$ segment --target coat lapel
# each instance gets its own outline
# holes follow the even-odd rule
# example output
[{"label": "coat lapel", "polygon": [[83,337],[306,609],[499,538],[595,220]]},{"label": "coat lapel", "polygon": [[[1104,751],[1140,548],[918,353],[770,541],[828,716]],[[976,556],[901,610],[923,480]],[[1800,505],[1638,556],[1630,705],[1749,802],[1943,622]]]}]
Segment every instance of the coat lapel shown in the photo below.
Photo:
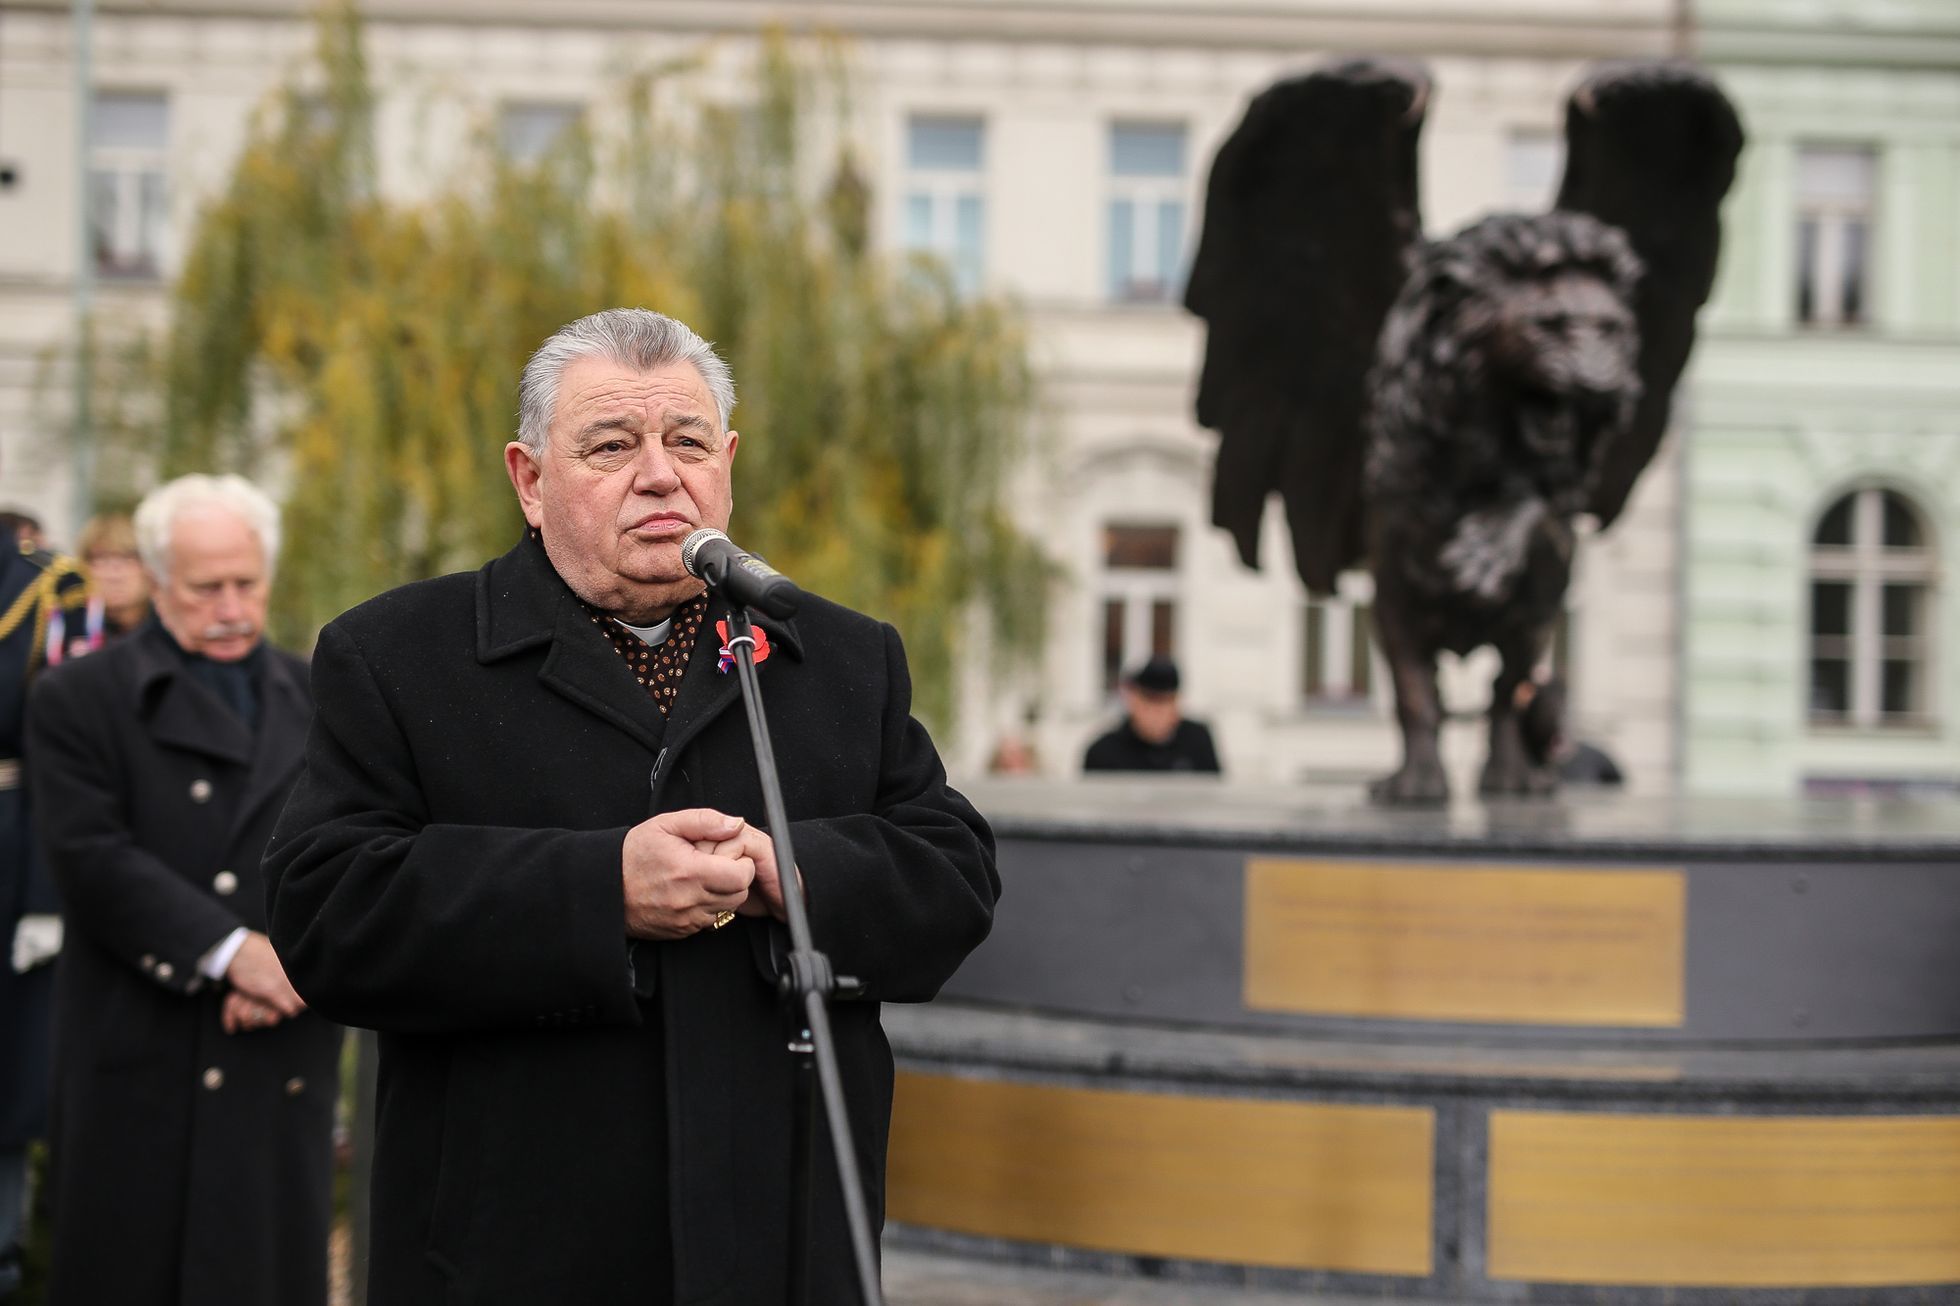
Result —
[{"label": "coat lapel", "polygon": [[541,683],[571,701],[601,717],[655,751],[661,747],[666,722],[644,687],[638,684],[628,667],[567,589],[556,614],[552,648],[539,675]]},{"label": "coat lapel", "polygon": [[552,568],[541,544],[528,538],[484,568],[478,579],[478,660],[487,664],[542,645],[549,647],[538,677],[544,687],[611,724],[656,752],[662,745],[666,724],[657,707]]},{"label": "coat lapel", "polygon": [[[732,666],[725,674],[718,669],[721,639],[715,623],[727,621],[729,606],[717,597],[710,604],[701,633],[693,650],[667,726],[667,747],[676,755],[740,698],[740,677]],[[765,619],[755,622],[765,630],[771,645],[771,658],[786,656],[800,660],[803,652],[794,621],[780,622]],[[772,663],[765,661],[757,666],[758,685],[766,688]]]},{"label": "coat lapel", "polygon": [[677,755],[715,719],[739,699],[739,682],[732,669],[724,675],[717,668],[721,643],[714,623],[726,620],[727,607],[718,600],[711,600],[698,638],[692,651],[667,723],[667,746]]},{"label": "coat lapel", "polygon": [[139,698],[138,710],[151,735],[159,744],[242,765],[253,760],[253,737],[245,723],[187,673],[180,653],[160,626],[153,623],[131,638],[141,641],[137,648],[139,664],[135,681]]},{"label": "coat lapel", "polygon": [[284,796],[302,759],[311,713],[310,698],[298,672],[286,657],[267,647],[264,654],[264,679],[261,689],[260,715],[246,791],[232,819],[229,838],[236,841],[267,801]]}]

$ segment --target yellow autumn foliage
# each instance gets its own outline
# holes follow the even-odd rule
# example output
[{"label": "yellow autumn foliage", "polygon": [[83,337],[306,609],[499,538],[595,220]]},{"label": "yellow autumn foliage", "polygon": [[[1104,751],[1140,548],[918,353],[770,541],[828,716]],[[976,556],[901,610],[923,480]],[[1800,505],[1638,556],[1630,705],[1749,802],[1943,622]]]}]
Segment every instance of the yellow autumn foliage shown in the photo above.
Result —
[{"label": "yellow autumn foliage", "polygon": [[609,151],[576,127],[541,165],[516,167],[485,143],[466,168],[434,194],[407,204],[378,193],[370,132],[373,103],[357,17],[338,9],[320,21],[318,95],[285,90],[255,124],[226,188],[200,215],[174,296],[171,333],[160,352],[158,475],[215,467],[243,470],[286,492],[287,543],[276,593],[276,634],[302,644],[331,616],[394,584],[476,566],[514,541],[521,525],[500,456],[513,431],[521,363],[553,329],[588,312],[622,303],[655,307],[689,322],[728,356],[739,386],[736,534],[812,590],[894,622],[908,641],[924,718],[946,725],[961,634],[983,622],[994,653],[1027,659],[1039,648],[1050,568],[1002,510],[1006,482],[1026,451],[1033,404],[1023,327],[1004,304],[958,297],[942,267],[867,252],[865,189],[844,154],[813,162],[805,141],[840,88],[824,51],[779,35],[764,39],[749,110],[715,109],[667,92],[688,80],[685,65],[635,74],[617,89],[628,120],[624,139]]}]

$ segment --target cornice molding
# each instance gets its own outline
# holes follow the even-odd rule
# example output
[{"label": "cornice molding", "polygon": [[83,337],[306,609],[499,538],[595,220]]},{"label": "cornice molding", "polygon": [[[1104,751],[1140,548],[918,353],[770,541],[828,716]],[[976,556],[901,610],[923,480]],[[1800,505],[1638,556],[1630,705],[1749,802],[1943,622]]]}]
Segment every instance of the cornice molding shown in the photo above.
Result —
[{"label": "cornice molding", "polygon": [[[1668,53],[1675,42],[1671,3],[1581,5],[1535,0],[1237,0],[1206,4],[1166,0],[562,0],[544,6],[533,0],[364,0],[360,10],[370,24],[435,24],[474,27],[562,28],[714,34],[752,32],[770,22],[878,39],[948,39],[1225,49],[1284,49],[1487,54],[1585,58]],[[232,18],[301,22],[315,13],[313,0],[95,0],[98,15],[152,18]],[[7,0],[10,10],[66,13],[69,0]]]},{"label": "cornice molding", "polygon": [[1851,31],[1840,29],[1792,30],[1703,25],[1696,30],[1695,57],[1711,65],[1735,64],[1794,65],[1960,71],[1960,32],[1944,28],[1923,30]]},{"label": "cornice molding", "polygon": [[1952,70],[1960,67],[1960,5],[1951,0],[1813,0],[1801,5],[1785,0],[1683,0],[1692,14],[1697,55],[1711,62],[1787,64],[1825,66],[1910,67]]}]

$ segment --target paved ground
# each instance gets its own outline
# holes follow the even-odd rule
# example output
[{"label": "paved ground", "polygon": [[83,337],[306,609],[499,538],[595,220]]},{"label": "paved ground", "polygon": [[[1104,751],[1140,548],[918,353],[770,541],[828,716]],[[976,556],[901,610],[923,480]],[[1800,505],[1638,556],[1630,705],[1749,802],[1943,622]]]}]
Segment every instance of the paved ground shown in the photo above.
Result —
[{"label": "paved ground", "polygon": [[882,1264],[887,1306],[1378,1306],[1390,1299],[1292,1295],[1236,1290],[1208,1284],[1177,1284],[1003,1265],[936,1254],[887,1249]]},{"label": "paved ground", "polygon": [[[886,1248],[881,1263],[886,1306],[1381,1306],[1391,1299],[1293,1295],[1240,1291],[1213,1285],[1177,1284],[1023,1267],[941,1254]],[[344,1225],[335,1228],[331,1261],[330,1306],[348,1306],[347,1243]],[[32,1306],[40,1301],[38,1291],[25,1297],[19,1306]]]},{"label": "paved ground", "polygon": [[[1393,1299],[1295,1295],[1235,1290],[1215,1285],[1177,1284],[1026,1267],[934,1253],[886,1248],[881,1264],[887,1306],[1380,1306]],[[346,1306],[350,1299],[346,1271],[347,1249],[344,1227],[335,1228],[330,1306]],[[23,1306],[39,1301],[37,1295],[27,1298]]]}]

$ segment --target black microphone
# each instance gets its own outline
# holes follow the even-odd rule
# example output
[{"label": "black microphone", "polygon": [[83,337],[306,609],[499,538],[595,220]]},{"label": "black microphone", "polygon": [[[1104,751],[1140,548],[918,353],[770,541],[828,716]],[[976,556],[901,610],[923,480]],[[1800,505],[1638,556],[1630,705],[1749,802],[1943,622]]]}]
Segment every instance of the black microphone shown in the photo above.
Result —
[{"label": "black microphone", "polygon": [[776,619],[787,619],[796,611],[802,592],[788,579],[759,557],[738,548],[724,532],[711,528],[700,528],[687,535],[682,547],[681,561],[688,572],[704,581],[731,604],[750,607]]}]

